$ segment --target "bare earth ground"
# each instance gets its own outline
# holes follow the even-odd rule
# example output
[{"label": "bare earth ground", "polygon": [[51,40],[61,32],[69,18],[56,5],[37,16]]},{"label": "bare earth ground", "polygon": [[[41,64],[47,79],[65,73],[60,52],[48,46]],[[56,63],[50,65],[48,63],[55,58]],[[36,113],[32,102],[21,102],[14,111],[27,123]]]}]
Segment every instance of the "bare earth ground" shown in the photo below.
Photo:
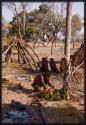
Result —
[{"label": "bare earth ground", "polygon": [[[16,61],[16,59],[17,57],[15,53],[14,59],[14,63],[9,63],[7,67],[6,64],[7,63],[2,63],[2,77],[7,79],[9,81],[3,81],[2,84],[2,112],[9,111],[10,109],[10,107],[8,106],[12,99],[13,100],[18,101],[25,105],[28,103],[29,106],[33,98],[32,96],[33,94],[31,85],[33,81],[34,80],[30,81],[28,77],[32,75],[34,79],[36,72],[32,72],[29,70],[29,66],[27,65],[18,64]],[[48,120],[48,123],[78,123],[83,122],[84,116],[84,93],[78,92],[78,96],[76,95],[78,97],[79,95],[80,99],[78,101],[74,100],[66,101],[61,100],[59,101],[47,101],[43,99],[40,100],[40,103],[41,102],[45,112],[45,114]],[[63,46],[62,42],[61,44],[57,44],[57,47],[54,47],[53,51],[53,55],[51,56],[50,51],[51,47],[50,46],[52,45],[48,45],[48,47],[43,47],[41,44],[40,47],[37,47],[34,49],[37,54],[38,54],[39,58],[43,57],[48,56],[48,60],[51,57],[54,57],[55,61],[60,61],[63,55],[62,53],[61,46],[63,47]],[[60,89],[63,85],[63,82],[61,78],[60,80],[58,76],[52,75],[50,79],[50,81],[55,87],[56,88]],[[77,89],[84,90],[84,80],[83,69],[81,68],[77,71],[82,74],[81,81],[80,79],[78,83],[77,81]],[[41,122],[36,118],[37,116],[37,114],[35,114],[34,118],[31,122],[29,119],[28,123],[39,122],[37,123]],[[21,83],[23,87],[22,91],[21,89],[20,91],[17,87],[18,83]],[[76,47],[75,51],[80,45],[81,44],[76,44],[75,49]],[[18,79],[22,76],[25,76],[26,79]],[[59,64],[56,65],[59,67]]]}]

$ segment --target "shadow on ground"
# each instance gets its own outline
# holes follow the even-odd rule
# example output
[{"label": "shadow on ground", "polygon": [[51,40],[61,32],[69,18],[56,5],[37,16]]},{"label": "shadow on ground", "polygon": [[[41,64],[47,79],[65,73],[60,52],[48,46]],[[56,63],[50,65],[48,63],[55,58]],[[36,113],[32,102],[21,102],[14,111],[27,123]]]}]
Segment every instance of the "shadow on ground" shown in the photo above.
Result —
[{"label": "shadow on ground", "polygon": [[[57,106],[59,107],[58,108],[54,107],[44,107],[42,106],[44,110],[45,116],[47,120],[47,123],[83,123],[84,121],[84,114],[80,111],[78,110],[74,107],[70,105],[62,107]],[[41,116],[38,110],[35,108],[30,104],[31,105],[24,105],[28,108],[27,109],[28,112],[30,108],[32,113],[32,118],[30,118],[28,123],[44,123],[43,118],[43,117],[44,116],[40,117]],[[4,119],[3,114],[4,113],[8,111],[12,111],[13,110],[10,105],[11,104],[3,104],[2,107],[2,120]],[[41,117],[41,121],[40,119]],[[21,122],[22,124],[22,121]]]},{"label": "shadow on ground", "polygon": [[18,83],[17,85],[12,84],[14,85],[10,84],[12,85],[7,85],[3,87],[5,87],[10,90],[10,91],[19,93],[23,93],[27,95],[33,93],[33,90],[32,89],[28,89],[23,87],[24,88],[19,88],[19,87]]},{"label": "shadow on ground", "polygon": [[58,108],[46,107],[45,109],[46,115],[48,118],[49,123],[83,123],[84,121],[84,113],[83,113],[74,107],[70,105],[71,106],[66,107],[62,107],[62,108],[58,106]]}]

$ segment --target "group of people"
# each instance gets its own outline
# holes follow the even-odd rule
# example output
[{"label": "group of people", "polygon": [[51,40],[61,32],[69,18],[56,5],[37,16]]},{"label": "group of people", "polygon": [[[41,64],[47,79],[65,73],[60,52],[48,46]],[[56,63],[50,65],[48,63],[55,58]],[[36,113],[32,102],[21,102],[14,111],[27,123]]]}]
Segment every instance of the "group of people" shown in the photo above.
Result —
[{"label": "group of people", "polygon": [[[40,71],[43,72],[49,71],[48,65],[48,61],[47,56],[46,58],[42,58],[42,60],[39,66],[40,67]],[[54,60],[54,58],[50,58],[50,65],[51,73],[55,73],[58,74],[59,72],[59,71]]]},{"label": "group of people", "polygon": [[54,73],[58,74],[59,72],[57,66],[56,68],[56,64],[53,58],[50,58],[50,64],[51,72],[49,70],[48,67],[48,62],[47,58],[42,58],[42,59],[41,63],[39,67],[40,67],[40,73],[36,75],[36,76],[33,83],[32,84],[33,89],[34,87],[34,92],[40,91],[42,86],[44,88],[44,92],[47,88],[47,85],[53,88],[55,87],[49,82],[50,74],[52,73],[50,72]]}]

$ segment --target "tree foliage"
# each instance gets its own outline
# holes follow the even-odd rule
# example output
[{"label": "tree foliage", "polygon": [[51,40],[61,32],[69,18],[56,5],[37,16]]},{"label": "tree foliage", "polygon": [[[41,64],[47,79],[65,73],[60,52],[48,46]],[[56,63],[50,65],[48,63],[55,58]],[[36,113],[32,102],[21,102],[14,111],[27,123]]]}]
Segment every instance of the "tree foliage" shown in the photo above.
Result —
[{"label": "tree foliage", "polygon": [[49,12],[49,8],[47,4],[43,4],[39,6],[39,12],[44,13],[45,13]]},{"label": "tree foliage", "polygon": [[14,16],[12,21],[10,22],[11,26],[9,30],[9,34],[12,35],[14,34],[15,35],[19,36],[19,23],[17,19],[18,17],[22,25],[23,23],[23,15],[25,12],[25,19],[26,17],[25,21],[25,35],[23,34],[23,25],[20,26],[20,30],[22,34],[25,38],[26,35],[27,36],[29,36],[34,33],[36,33],[38,26],[39,25],[41,24],[43,28],[44,25],[47,25],[48,21],[49,23],[47,16],[47,12],[49,12],[49,9],[47,5],[45,4],[41,4],[43,5],[40,5],[38,10],[36,9],[30,12],[24,11],[19,12],[16,16]]},{"label": "tree foliage", "polygon": [[[12,18],[14,19],[10,22],[11,26],[9,29],[9,34],[11,35],[15,35],[19,36],[19,23],[17,19],[17,18],[19,19],[21,24],[20,25],[20,31],[22,35],[22,36],[27,37],[29,37],[36,33],[37,33],[37,32],[39,28],[39,33],[40,31],[44,32],[46,28],[46,32],[51,34],[51,32],[52,34],[54,30],[55,33],[61,32],[65,37],[66,29],[65,31],[66,27],[66,21],[65,17],[61,17],[63,16],[58,14],[58,17],[56,17],[53,13],[53,11],[48,4],[41,4],[38,9],[34,9],[34,10],[29,12],[23,9]],[[72,18],[72,36],[74,36],[78,30],[79,31],[81,28],[82,24],[78,15],[73,15]],[[24,13],[25,15],[25,28],[24,27]],[[24,28],[25,30],[25,34],[24,32]],[[53,28],[54,27],[56,28]]]},{"label": "tree foliage", "polygon": [[81,30],[82,24],[79,16],[77,15],[73,15],[72,18],[72,34],[73,36],[76,32]]}]

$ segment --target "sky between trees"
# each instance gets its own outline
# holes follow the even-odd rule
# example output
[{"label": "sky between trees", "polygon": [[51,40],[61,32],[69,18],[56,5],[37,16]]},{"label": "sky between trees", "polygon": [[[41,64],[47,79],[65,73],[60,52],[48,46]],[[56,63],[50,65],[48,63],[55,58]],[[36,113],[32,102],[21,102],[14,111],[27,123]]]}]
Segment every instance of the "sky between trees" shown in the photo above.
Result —
[{"label": "sky between trees", "polygon": [[[74,15],[74,14],[77,14],[80,15],[81,18],[84,18],[84,2],[72,2],[72,8],[74,8],[72,9],[72,13]],[[2,6],[2,15],[7,21],[11,21],[13,16],[13,13],[8,9],[6,7]],[[29,11],[32,11],[32,10],[37,9],[38,9],[40,4],[44,3],[44,2],[42,2],[40,3],[40,2],[30,2],[30,6],[28,8]],[[55,3],[55,11],[57,11],[57,7],[58,7],[58,11],[60,11],[60,8],[61,8],[60,6],[61,6],[61,4],[62,2],[54,2]],[[18,2],[15,2],[18,3]],[[46,3],[46,2],[45,2]]]}]

